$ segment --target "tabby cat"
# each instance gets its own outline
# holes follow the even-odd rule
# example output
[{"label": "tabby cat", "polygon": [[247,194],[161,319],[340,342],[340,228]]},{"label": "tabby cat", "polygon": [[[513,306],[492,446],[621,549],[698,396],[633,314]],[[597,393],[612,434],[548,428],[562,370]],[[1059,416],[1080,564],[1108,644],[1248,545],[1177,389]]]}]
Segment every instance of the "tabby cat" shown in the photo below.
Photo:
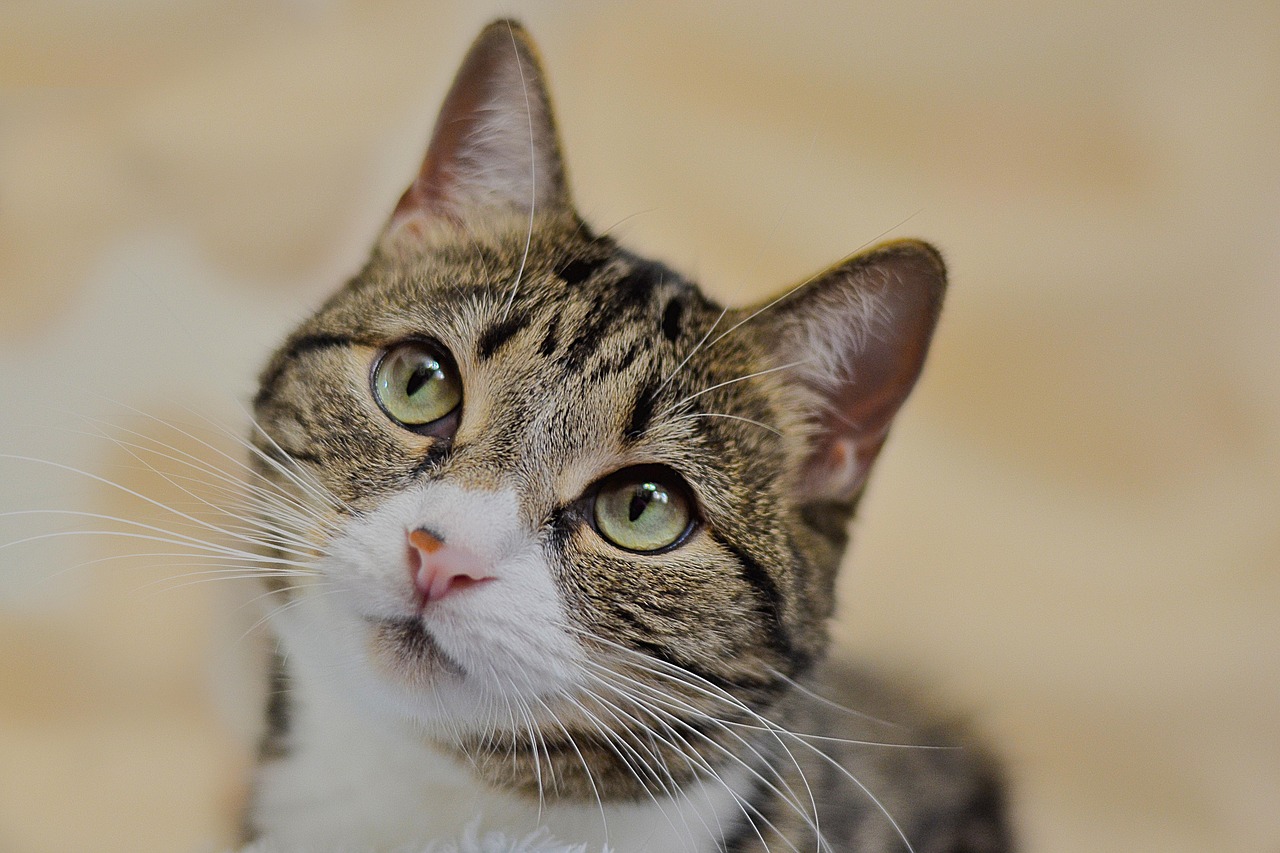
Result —
[{"label": "tabby cat", "polygon": [[255,403],[257,472],[270,486],[272,627],[280,643],[246,833],[286,851],[390,851],[461,836],[471,824],[517,836],[542,827],[564,841],[619,853],[697,851],[1007,851],[1001,791],[989,764],[868,676],[822,662],[846,527],[893,417],[919,375],[941,304],[946,274],[938,252],[918,241],[893,241],[849,259],[756,308],[721,308],[681,275],[592,231],[573,209],[541,68],[521,26],[505,20],[486,27],[469,52],[445,101],[420,173],[398,203],[365,268],[287,339],[265,368]]}]

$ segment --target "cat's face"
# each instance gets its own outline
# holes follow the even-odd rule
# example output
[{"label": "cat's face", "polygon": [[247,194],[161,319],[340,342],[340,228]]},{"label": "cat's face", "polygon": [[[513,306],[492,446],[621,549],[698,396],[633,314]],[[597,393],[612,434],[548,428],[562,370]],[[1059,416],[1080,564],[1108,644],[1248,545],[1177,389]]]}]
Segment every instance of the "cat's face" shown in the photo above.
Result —
[{"label": "cat's face", "polygon": [[760,708],[821,653],[846,520],[893,415],[919,372],[941,297],[942,270],[935,253],[918,243],[893,243],[823,274],[775,306],[725,311],[677,274],[592,234],[571,208],[544,87],[526,37],[503,24],[481,35],[449,95],[422,172],[403,199],[368,266],[287,341],[265,371],[256,405],[263,474],[293,498],[281,504],[275,523],[306,543],[308,570],[278,590],[289,602],[277,618],[366,703],[421,723],[432,736],[473,752],[533,723],[583,733],[629,726],[655,694],[676,697],[663,713],[734,715],[719,694],[726,692]]}]

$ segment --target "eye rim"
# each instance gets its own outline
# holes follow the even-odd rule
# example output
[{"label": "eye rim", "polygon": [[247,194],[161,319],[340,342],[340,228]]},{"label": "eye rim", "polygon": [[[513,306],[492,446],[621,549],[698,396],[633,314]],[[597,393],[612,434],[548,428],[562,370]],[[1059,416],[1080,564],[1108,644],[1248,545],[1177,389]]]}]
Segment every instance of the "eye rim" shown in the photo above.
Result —
[{"label": "eye rim", "polygon": [[[702,525],[702,514],[695,493],[681,474],[670,466],[659,463],[643,463],[618,469],[598,479],[588,490],[584,497],[584,514],[587,522],[598,537],[612,548],[630,554],[649,556],[665,554],[684,546]],[[688,510],[688,519],[684,528],[673,541],[656,549],[646,550],[630,548],[614,541],[601,530],[597,520],[596,507],[598,496],[610,485],[619,481],[642,482],[658,482],[669,491],[680,494]]]},{"label": "eye rim", "polygon": [[[397,341],[382,348],[370,366],[369,379],[370,395],[382,413],[395,425],[411,433],[448,440],[457,432],[465,402],[465,388],[458,364],[449,349],[436,339],[425,337],[411,337]],[[404,423],[387,408],[378,392],[378,375],[386,359],[398,350],[414,347],[427,350],[441,365],[450,370],[457,379],[460,393],[458,403],[446,413],[435,420],[419,424]]]}]

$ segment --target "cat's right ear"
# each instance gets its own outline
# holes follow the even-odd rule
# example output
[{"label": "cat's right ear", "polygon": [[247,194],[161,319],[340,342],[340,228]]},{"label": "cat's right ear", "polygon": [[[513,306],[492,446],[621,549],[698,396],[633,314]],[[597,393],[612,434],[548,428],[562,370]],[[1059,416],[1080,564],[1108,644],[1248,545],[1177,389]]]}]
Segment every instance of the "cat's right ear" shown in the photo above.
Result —
[{"label": "cat's right ear", "polygon": [[384,249],[404,249],[422,241],[436,222],[464,223],[471,218],[505,210],[523,214],[571,206],[568,187],[546,84],[533,41],[519,23],[502,19],[487,26],[471,46],[444,101],[427,152],[416,179],[400,199],[380,241]]},{"label": "cat's right ear", "polygon": [[945,268],[938,252],[929,245],[913,240],[900,240],[878,246],[811,279],[779,300],[766,316],[773,348],[798,382],[809,389],[811,405],[807,457],[798,485],[801,500],[848,502],[857,497],[884,442],[894,416],[905,401],[921,371],[941,307],[946,281]]}]

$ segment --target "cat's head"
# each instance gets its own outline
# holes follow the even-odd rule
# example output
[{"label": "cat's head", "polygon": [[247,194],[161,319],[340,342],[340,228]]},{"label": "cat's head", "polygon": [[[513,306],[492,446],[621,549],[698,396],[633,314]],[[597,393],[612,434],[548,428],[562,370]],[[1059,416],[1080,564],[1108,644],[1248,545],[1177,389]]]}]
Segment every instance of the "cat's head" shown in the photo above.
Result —
[{"label": "cat's head", "polygon": [[764,305],[724,309],[684,277],[591,231],[572,206],[542,73],[527,35],[502,21],[483,31],[448,94],[420,174],[403,196],[365,269],[291,336],[266,367],[256,404],[263,475],[276,482],[282,558],[306,563],[303,574],[278,582],[289,603],[276,618],[295,656],[311,656],[363,701],[415,720],[440,739],[474,749],[524,737],[522,715],[585,734],[618,727],[653,695],[677,697],[662,713],[738,714],[725,695],[763,709],[822,653],[846,523],[894,416],[920,372],[945,287],[938,253],[912,240],[882,245],[812,277]]}]

